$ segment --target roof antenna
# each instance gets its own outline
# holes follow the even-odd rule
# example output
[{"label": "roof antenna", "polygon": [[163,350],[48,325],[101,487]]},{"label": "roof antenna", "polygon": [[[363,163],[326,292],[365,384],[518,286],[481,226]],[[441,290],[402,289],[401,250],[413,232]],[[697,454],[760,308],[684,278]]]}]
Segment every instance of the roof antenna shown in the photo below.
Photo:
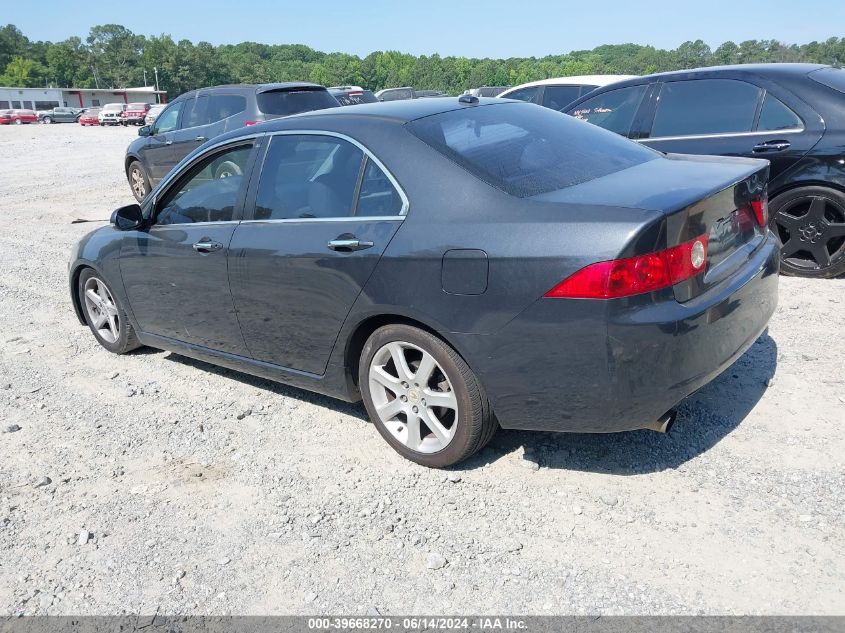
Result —
[{"label": "roof antenna", "polygon": [[478,105],[479,101],[478,97],[471,95],[461,95],[458,99],[459,103],[470,105]]}]

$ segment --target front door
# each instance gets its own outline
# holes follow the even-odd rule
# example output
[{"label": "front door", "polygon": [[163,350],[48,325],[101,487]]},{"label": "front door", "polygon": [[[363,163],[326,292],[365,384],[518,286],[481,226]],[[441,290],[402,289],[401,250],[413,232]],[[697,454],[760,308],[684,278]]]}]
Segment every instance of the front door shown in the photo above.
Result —
[{"label": "front door", "polygon": [[341,326],[404,217],[406,201],[381,166],[352,142],[334,136],[314,134],[273,135],[265,156],[258,185],[231,242],[229,266],[232,292],[246,345],[255,359],[314,374],[323,374]]},{"label": "front door", "polygon": [[155,185],[186,155],[179,152],[179,145],[174,145],[174,136],[178,130],[180,115],[186,101],[178,101],[170,104],[155,121],[151,133],[146,142],[139,151],[144,165]]},{"label": "front door", "polygon": [[[232,354],[246,355],[229,288],[227,261],[230,243],[241,213],[253,147],[250,141],[228,147],[200,160],[163,193],[154,210],[154,222],[148,230],[127,233],[123,241],[121,255],[121,272],[130,307],[141,331]],[[220,177],[221,164],[238,166]]]}]

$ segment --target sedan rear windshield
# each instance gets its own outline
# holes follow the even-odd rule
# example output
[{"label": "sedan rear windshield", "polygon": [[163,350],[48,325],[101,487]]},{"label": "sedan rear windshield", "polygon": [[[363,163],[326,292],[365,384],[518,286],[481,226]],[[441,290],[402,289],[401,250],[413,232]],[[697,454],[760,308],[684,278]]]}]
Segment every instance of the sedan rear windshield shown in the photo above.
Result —
[{"label": "sedan rear windshield", "polygon": [[817,82],[834,89],[845,94],[845,69],[831,67],[827,67],[809,73],[809,76]]},{"label": "sedan rear windshield", "polygon": [[302,112],[334,107],[339,107],[337,100],[324,89],[296,89],[294,90],[279,90],[262,92],[257,94],[257,103],[259,111],[265,114],[286,116]]},{"label": "sedan rear windshield", "polygon": [[425,142],[484,181],[516,197],[528,197],[586,182],[657,158],[660,154],[610,132],[555,111],[530,104],[504,103],[495,105],[469,107],[419,119],[408,124],[410,131]]}]

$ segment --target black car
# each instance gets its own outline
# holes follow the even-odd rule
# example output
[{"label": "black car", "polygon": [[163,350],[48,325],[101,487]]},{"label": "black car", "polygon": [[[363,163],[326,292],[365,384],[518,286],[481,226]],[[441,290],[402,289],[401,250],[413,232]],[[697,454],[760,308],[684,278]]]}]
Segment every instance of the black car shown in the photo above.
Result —
[{"label": "black car", "polygon": [[128,146],[125,158],[125,171],[134,196],[139,201],[143,200],[152,188],[185,156],[208,140],[230,131],[271,119],[317,109],[338,107],[339,103],[324,87],[316,84],[296,82],[259,85],[241,84],[205,88],[182,94],[171,102],[158,116],[154,124],[139,128],[139,137]]},{"label": "black car", "polygon": [[770,201],[770,226],[781,238],[782,271],[789,275],[829,278],[845,272],[845,70],[822,65],[800,64],[759,64],[708,68],[650,75],[601,88],[567,106],[565,112],[664,152],[765,158],[771,162]]},{"label": "black car", "polygon": [[358,86],[338,86],[328,88],[329,93],[343,106],[350,105],[356,105],[364,103],[374,103],[378,101],[372,91],[364,89]]},{"label": "black car", "polygon": [[[459,99],[421,99],[324,110],[239,129],[205,144],[171,172],[145,202],[115,210],[112,223],[85,236],[72,252],[69,282],[76,314],[106,349],[119,354],[145,344],[350,401],[362,399],[379,432],[402,456],[437,468],[456,463],[482,448],[498,428],[594,432],[668,428],[677,403],[721,373],[760,336],[776,306],[779,244],[763,220],[768,164],[757,159],[667,156],[549,109],[519,102],[463,96]],[[223,165],[235,166],[226,178],[217,177]]]}]

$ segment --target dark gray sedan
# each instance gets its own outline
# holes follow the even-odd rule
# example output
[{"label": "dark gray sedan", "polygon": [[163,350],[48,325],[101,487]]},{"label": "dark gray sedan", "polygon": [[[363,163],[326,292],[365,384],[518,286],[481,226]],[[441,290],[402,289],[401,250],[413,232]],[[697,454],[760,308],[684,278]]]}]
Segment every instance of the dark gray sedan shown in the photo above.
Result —
[{"label": "dark gray sedan", "polygon": [[115,210],[111,224],[84,237],[72,253],[69,284],[76,313],[106,349],[121,354],[145,344],[350,401],[362,399],[379,432],[402,456],[431,467],[455,464],[481,449],[499,428],[594,432],[668,428],[675,405],[731,365],[762,333],[777,304],[778,246],[766,220],[767,161],[665,155],[552,110],[513,101],[466,97],[359,105],[289,117],[224,134],[186,157],[141,204]]}]

